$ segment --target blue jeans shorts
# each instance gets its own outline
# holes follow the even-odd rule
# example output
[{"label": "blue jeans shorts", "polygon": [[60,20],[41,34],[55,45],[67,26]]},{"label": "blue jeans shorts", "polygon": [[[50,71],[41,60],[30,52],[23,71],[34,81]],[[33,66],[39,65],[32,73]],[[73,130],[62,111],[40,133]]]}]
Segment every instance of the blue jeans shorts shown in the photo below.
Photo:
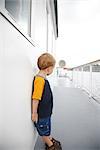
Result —
[{"label": "blue jeans shorts", "polygon": [[51,117],[46,118],[40,119],[39,119],[37,123],[35,121],[34,124],[37,130],[39,135],[42,136],[49,136],[51,132]]}]

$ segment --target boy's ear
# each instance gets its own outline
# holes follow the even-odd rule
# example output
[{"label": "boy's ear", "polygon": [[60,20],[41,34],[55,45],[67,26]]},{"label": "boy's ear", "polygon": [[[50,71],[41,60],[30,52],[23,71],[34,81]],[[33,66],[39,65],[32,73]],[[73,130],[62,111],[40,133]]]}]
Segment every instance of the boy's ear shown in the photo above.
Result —
[{"label": "boy's ear", "polygon": [[47,69],[47,73],[49,71],[49,67],[45,69]]},{"label": "boy's ear", "polygon": [[46,68],[45,71],[48,72],[48,68]]}]

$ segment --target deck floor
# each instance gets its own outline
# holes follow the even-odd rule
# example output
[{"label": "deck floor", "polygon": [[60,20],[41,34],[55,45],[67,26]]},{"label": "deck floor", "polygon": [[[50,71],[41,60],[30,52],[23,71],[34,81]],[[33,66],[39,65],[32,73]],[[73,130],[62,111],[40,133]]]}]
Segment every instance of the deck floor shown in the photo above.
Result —
[{"label": "deck floor", "polygon": [[[71,87],[66,87],[60,86],[62,87],[57,86],[53,88],[54,98],[54,106],[52,118],[52,135],[56,138],[61,141],[63,150],[100,150],[100,104],[97,104],[94,100],[89,98],[87,94],[83,91],[77,88]],[[42,141],[39,137],[36,143],[35,150],[44,150],[44,145]]]}]

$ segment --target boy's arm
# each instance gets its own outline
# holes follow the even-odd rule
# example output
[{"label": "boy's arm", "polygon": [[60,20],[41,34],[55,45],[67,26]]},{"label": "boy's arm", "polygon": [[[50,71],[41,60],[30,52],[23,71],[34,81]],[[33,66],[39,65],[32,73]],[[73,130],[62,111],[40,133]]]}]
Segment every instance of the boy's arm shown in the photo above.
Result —
[{"label": "boy's arm", "polygon": [[33,113],[37,113],[38,106],[39,102],[39,100],[33,99]]},{"label": "boy's arm", "polygon": [[37,122],[38,118],[38,114],[37,111],[39,102],[41,99],[44,87],[45,82],[44,78],[38,77],[36,77],[34,83],[34,91],[32,97],[32,113],[33,111],[32,116],[32,120],[35,122]]},{"label": "boy's arm", "polygon": [[39,102],[39,100],[37,100],[33,99],[32,104],[32,110],[33,108],[32,113],[32,121],[37,122],[38,120],[38,115],[37,111]]}]

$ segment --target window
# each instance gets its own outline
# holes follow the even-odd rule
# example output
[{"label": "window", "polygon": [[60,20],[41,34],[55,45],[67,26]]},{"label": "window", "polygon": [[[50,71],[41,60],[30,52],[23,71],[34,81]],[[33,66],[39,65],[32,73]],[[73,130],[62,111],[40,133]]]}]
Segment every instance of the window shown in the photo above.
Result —
[{"label": "window", "polygon": [[31,18],[30,20],[31,16],[31,0],[5,0],[5,7],[8,12],[9,12],[12,17],[16,22],[17,23],[18,23],[25,32],[30,36],[31,34]]},{"label": "window", "polygon": [[100,72],[100,65],[98,64],[94,64],[96,65],[92,65],[92,72]]},{"label": "window", "polygon": [[83,69],[83,71],[88,72],[90,71],[90,66],[84,66]]}]

